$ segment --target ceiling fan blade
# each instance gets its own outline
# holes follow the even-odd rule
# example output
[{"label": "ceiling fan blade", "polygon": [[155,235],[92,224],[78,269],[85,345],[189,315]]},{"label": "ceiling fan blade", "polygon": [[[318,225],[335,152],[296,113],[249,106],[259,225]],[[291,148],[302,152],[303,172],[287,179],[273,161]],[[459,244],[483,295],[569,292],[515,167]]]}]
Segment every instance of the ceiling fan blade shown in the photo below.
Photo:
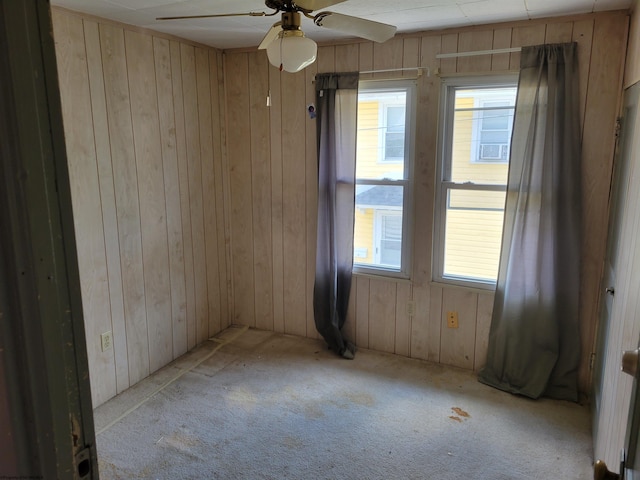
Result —
[{"label": "ceiling fan blade", "polygon": [[244,13],[238,13],[216,14],[201,15],[183,16],[157,17],[156,20],[168,20],[187,19],[210,18],[222,17],[243,16],[257,16],[261,17],[274,15],[276,12],[268,14],[264,12],[248,12]]},{"label": "ceiling fan blade", "polygon": [[276,22],[272,27],[267,33],[260,44],[258,49],[265,49],[277,38],[279,34],[282,30],[281,26],[282,22]]},{"label": "ceiling fan blade", "polygon": [[316,25],[324,27],[344,33],[356,36],[381,43],[387,41],[395,35],[397,27],[392,25],[372,21],[357,17],[349,16],[332,12],[322,12],[315,16],[314,21]]},{"label": "ceiling fan blade", "polygon": [[296,5],[307,11],[315,11],[319,10],[324,9],[343,2],[347,0],[295,0]]}]

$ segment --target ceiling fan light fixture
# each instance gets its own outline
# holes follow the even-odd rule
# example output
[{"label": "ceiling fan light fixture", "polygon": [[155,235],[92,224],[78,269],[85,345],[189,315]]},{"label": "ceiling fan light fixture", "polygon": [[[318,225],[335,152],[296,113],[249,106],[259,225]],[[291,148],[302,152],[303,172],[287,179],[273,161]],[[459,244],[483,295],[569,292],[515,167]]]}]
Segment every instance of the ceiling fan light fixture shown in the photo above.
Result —
[{"label": "ceiling fan light fixture", "polygon": [[304,36],[304,33],[300,30],[282,30],[276,39],[269,44],[267,48],[267,55],[270,63],[277,68],[292,73],[298,72],[314,62],[317,54],[317,44],[312,40]]}]

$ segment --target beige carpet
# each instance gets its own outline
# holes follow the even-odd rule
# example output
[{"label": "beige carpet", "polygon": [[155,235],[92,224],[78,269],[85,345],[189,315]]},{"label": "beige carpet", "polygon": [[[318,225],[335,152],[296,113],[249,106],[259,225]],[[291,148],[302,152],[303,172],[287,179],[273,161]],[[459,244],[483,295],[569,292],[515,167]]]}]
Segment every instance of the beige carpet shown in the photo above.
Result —
[{"label": "beige carpet", "polygon": [[558,479],[592,479],[590,417],[588,407],[546,399],[533,401],[501,392],[479,383],[472,372],[360,349],[352,361],[336,357],[320,341],[243,328],[232,328],[98,408],[95,413],[101,479]]}]

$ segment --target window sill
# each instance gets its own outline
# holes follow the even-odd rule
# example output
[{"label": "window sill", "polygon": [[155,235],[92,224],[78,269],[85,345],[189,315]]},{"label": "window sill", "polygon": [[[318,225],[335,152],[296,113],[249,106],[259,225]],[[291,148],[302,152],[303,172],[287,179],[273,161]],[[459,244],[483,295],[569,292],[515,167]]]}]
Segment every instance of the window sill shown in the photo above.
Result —
[{"label": "window sill", "polygon": [[378,274],[366,272],[362,272],[352,271],[352,277],[360,277],[364,278],[384,281],[388,281],[397,283],[412,284],[412,281],[409,277],[392,275],[385,272]]},{"label": "window sill", "polygon": [[435,287],[452,289],[463,290],[467,292],[482,294],[491,294],[495,293],[496,285],[489,285],[485,288],[477,286],[463,285],[455,283],[451,283],[440,281],[430,281],[428,285]]}]

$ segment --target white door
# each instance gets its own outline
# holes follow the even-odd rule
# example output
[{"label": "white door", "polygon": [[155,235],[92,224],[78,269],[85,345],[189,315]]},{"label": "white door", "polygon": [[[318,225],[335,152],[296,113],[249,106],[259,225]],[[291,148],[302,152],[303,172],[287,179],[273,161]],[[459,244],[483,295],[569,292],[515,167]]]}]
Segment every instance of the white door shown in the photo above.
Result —
[{"label": "white door", "polygon": [[621,371],[622,351],[635,350],[638,346],[640,334],[640,235],[640,114],[637,101],[640,96],[640,84],[636,84],[625,92],[625,106],[615,171],[610,227],[602,295],[598,345],[594,375],[594,453],[596,459],[604,461],[611,472],[620,473],[621,454],[627,450],[631,441],[631,451],[635,453],[638,432],[631,429],[631,421],[634,416],[635,379]]}]

